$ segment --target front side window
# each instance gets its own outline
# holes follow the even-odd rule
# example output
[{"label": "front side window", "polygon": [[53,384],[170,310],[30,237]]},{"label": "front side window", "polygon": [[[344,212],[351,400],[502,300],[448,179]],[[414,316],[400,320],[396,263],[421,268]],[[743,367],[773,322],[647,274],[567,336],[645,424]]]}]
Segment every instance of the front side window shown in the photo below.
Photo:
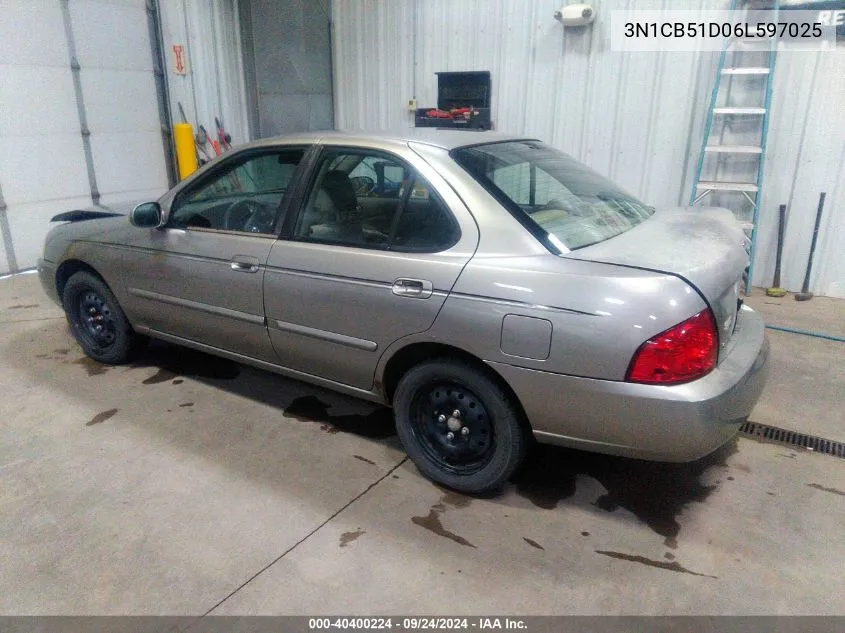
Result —
[{"label": "front side window", "polygon": [[634,227],[652,215],[653,209],[623,191],[615,184],[562,152],[536,141],[513,141],[471,147],[454,150],[452,154],[456,161],[483,185],[493,192],[511,211],[537,235],[558,249],[562,246],[571,251],[609,239]]},{"label": "front side window", "polygon": [[412,169],[397,159],[378,153],[333,149],[325,152],[319,164],[315,181],[294,228],[294,239],[387,250],[435,252],[448,248],[458,241],[459,230],[454,218],[429,184]]},{"label": "front side window", "polygon": [[273,233],[284,196],[304,155],[304,149],[289,149],[263,153],[234,159],[190,188],[180,193],[174,202],[169,225],[175,228],[199,228],[267,234]]}]

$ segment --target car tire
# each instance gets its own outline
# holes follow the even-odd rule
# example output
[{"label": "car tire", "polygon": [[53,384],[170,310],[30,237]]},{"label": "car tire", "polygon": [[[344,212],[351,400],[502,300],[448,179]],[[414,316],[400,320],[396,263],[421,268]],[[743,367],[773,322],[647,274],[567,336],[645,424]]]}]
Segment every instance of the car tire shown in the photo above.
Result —
[{"label": "car tire", "polygon": [[393,400],[398,435],[408,455],[424,476],[450,489],[469,494],[487,494],[500,490],[523,460],[529,444],[529,435],[518,407],[499,385],[482,371],[460,361],[444,359],[424,362],[410,369],[399,381]]},{"label": "car tire", "polygon": [[72,275],[65,285],[62,296],[62,303],[71,330],[76,340],[88,356],[97,361],[106,364],[123,364],[133,360],[146,343],[147,339],[134,331],[114,295],[102,279],[91,273],[82,271]]}]

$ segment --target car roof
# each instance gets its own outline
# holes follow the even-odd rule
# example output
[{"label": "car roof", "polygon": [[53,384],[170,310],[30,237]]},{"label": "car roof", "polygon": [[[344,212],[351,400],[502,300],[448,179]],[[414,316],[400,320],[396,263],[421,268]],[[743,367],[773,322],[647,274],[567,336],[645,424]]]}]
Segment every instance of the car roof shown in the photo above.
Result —
[{"label": "car roof", "polygon": [[449,130],[433,128],[410,128],[396,131],[349,131],[339,130],[304,132],[263,139],[249,144],[253,146],[271,146],[277,144],[313,143],[322,142],[333,144],[338,143],[361,144],[365,145],[372,141],[390,141],[402,143],[417,142],[450,150],[461,147],[506,141],[525,140],[539,140],[534,138],[511,135],[487,131],[463,130]]}]

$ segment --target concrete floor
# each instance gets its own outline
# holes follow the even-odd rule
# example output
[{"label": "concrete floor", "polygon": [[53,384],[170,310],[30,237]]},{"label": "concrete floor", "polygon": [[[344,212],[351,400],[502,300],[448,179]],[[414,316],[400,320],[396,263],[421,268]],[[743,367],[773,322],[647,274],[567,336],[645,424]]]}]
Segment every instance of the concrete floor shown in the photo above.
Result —
[{"label": "concrete floor", "polygon": [[[761,400],[758,404],[751,419],[758,422],[845,442],[845,343],[778,331],[769,329],[768,334],[772,347],[771,361],[774,370]],[[781,299],[766,297],[762,289],[755,289],[746,301],[763,315],[767,324],[823,333],[845,338],[845,300],[818,297],[806,302],[796,302],[791,293]]]},{"label": "concrete floor", "polygon": [[[685,465],[652,464],[552,448],[542,448],[502,496],[474,499],[442,491],[421,477],[399,448],[388,412],[323,390],[182,349],[156,344],[133,366],[108,368],[87,361],[68,333],[61,314],[42,293],[33,274],[0,281],[0,614],[563,614],[844,614],[845,460],[740,438],[705,460]],[[772,332],[774,374],[753,420],[845,441],[845,345]],[[750,299],[781,325],[844,327],[843,302],[820,299],[776,305]]]}]

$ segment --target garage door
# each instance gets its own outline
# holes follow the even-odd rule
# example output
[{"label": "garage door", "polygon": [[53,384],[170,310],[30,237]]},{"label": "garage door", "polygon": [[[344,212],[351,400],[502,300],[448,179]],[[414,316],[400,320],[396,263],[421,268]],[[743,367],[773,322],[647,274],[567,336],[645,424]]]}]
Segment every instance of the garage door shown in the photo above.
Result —
[{"label": "garage door", "polygon": [[[11,0],[0,3],[0,158],[0,226],[3,244],[0,273],[34,267],[52,216],[64,210],[92,205],[92,190],[102,204],[131,199],[156,197],[168,188],[168,178],[157,97],[146,0],[115,2],[79,0],[70,3]],[[87,134],[83,134],[80,112],[87,118]],[[78,62],[78,73],[71,69],[72,57]]]}]

